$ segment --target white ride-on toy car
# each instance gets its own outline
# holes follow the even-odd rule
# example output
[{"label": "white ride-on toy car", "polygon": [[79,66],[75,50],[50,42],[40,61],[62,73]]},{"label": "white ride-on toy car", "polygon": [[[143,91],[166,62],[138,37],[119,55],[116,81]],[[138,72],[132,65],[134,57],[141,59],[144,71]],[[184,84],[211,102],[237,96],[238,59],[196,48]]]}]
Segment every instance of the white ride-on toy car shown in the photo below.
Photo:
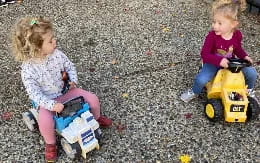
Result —
[{"label": "white ride-on toy car", "polygon": [[[64,103],[64,109],[61,113],[54,116],[55,126],[57,132],[61,137],[61,145],[68,157],[73,159],[81,155],[86,159],[86,154],[91,151],[95,149],[99,150],[99,141],[101,137],[101,131],[98,123],[94,118],[92,114],[89,110],[89,105],[85,102],[83,97],[79,96]],[[38,127],[38,106],[32,102],[33,107],[28,111],[22,114],[24,122],[31,131],[35,131]]]}]

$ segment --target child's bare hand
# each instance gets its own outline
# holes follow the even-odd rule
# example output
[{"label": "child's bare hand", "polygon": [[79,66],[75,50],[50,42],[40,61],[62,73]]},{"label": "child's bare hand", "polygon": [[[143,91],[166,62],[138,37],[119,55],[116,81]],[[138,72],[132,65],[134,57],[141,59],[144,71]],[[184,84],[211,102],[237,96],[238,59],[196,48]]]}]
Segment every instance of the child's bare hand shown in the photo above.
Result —
[{"label": "child's bare hand", "polygon": [[247,55],[244,59],[248,61],[252,64],[253,64],[253,60],[248,56]]},{"label": "child's bare hand", "polygon": [[69,82],[70,87],[69,88],[69,89],[76,88],[76,84],[73,82]]},{"label": "child's bare hand", "polygon": [[228,68],[228,63],[229,63],[228,59],[224,58],[223,58],[220,63],[220,66],[224,68]]},{"label": "child's bare hand", "polygon": [[60,113],[64,108],[64,105],[61,103],[56,103],[53,108],[53,111]]}]

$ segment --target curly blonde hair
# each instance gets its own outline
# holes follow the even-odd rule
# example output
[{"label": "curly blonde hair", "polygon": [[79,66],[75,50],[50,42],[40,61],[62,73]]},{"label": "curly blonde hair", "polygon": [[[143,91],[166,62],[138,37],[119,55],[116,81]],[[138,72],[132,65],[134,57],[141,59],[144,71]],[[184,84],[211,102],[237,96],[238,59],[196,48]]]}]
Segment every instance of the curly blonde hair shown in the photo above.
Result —
[{"label": "curly blonde hair", "polygon": [[16,60],[19,61],[26,61],[32,58],[43,58],[40,53],[41,47],[42,49],[43,41],[44,41],[42,36],[47,33],[54,30],[51,22],[49,20],[45,19],[42,17],[24,17],[26,18],[22,18],[17,22],[12,31],[11,40],[12,38],[12,49]]},{"label": "curly blonde hair", "polygon": [[246,9],[246,0],[215,0],[212,5],[212,16],[219,13],[223,14],[227,19],[238,21],[239,14]]}]

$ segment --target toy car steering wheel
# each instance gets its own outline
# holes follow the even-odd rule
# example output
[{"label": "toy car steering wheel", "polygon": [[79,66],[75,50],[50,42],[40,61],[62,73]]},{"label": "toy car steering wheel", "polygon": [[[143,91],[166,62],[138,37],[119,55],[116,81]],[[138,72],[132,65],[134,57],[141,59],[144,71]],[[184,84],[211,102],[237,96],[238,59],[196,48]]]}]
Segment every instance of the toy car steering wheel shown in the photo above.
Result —
[{"label": "toy car steering wheel", "polygon": [[235,58],[229,58],[228,68],[232,73],[236,73],[240,71],[242,68],[251,66],[252,64],[248,61],[243,59]]},{"label": "toy car steering wheel", "polygon": [[63,103],[64,107],[63,111],[57,115],[63,117],[69,116],[72,116],[74,114],[80,109],[81,109],[83,105],[85,102],[83,97],[82,96],[78,96]]}]

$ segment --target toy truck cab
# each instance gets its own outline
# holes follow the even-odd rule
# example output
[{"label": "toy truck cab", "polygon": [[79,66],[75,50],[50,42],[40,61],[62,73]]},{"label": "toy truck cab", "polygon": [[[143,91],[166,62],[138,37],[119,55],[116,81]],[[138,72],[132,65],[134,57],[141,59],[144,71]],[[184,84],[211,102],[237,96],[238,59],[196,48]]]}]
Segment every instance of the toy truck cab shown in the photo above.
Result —
[{"label": "toy truck cab", "polygon": [[[101,137],[101,131],[98,123],[94,118],[92,114],[89,110],[90,109],[88,104],[84,102],[84,98],[81,96],[70,100],[64,103],[64,108],[61,113],[54,116],[55,126],[57,132],[61,137],[61,146],[69,158],[74,158],[80,155],[85,158],[87,153],[95,149],[99,149],[99,140]],[[33,131],[37,127],[38,113],[37,106],[33,105],[35,106],[27,112],[23,113],[23,117],[24,121],[30,130]]]},{"label": "toy truck cab", "polygon": [[214,79],[206,85],[208,102],[207,100],[204,111],[208,119],[214,121],[220,120],[224,117],[225,122],[245,122],[249,118],[254,119],[258,117],[259,111],[259,106],[257,101],[253,98],[249,96],[248,97],[247,86],[245,82],[244,76],[241,69],[252,64],[244,60],[238,59],[230,59],[230,61],[228,69],[220,69],[217,73]]}]

